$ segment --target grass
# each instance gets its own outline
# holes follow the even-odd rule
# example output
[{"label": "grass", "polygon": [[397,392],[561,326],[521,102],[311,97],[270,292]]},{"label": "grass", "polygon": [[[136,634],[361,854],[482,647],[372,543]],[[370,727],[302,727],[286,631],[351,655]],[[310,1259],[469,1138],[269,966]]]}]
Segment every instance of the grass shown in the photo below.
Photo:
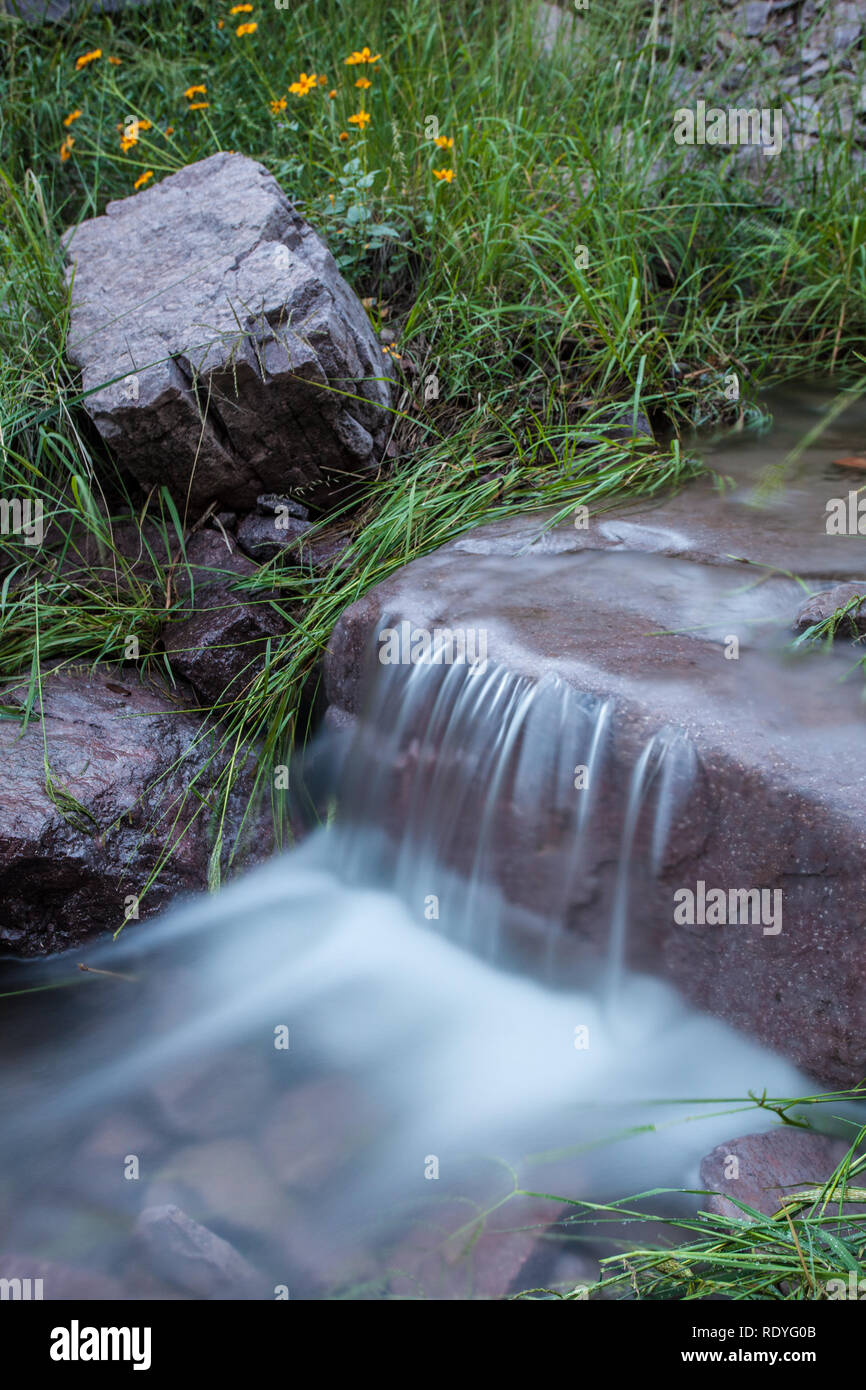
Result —
[{"label": "grass", "polygon": [[[103,211],[106,202],[223,148],[263,160],[329,243],[377,329],[392,329],[398,382],[390,455],[377,477],[340,508],[353,538],[343,565],[320,576],[271,563],[238,586],[248,600],[277,606],[289,629],[230,702],[203,712],[202,737],[220,745],[189,793],[204,805],[220,794],[210,878],[215,888],[233,855],[220,832],[236,768],[256,746],[258,792],[272,799],[278,840],[288,834],[283,799],[273,791],[273,771],[307,733],[320,661],[334,623],[345,607],[400,566],[483,521],[536,510],[550,520],[681,485],[701,466],[679,446],[696,424],[742,429],[761,419],[758,391],[776,382],[827,377],[845,402],[863,381],[866,280],[864,173],[854,129],[828,123],[808,153],[788,149],[766,179],[751,180],[729,150],[676,148],[671,131],[683,73],[692,73],[725,14],[713,4],[676,5],[654,32],[662,8],[634,0],[597,0],[579,16],[579,43],[541,59],[532,47],[527,7],[470,1],[295,0],[284,10],[257,0],[251,13],[231,14],[229,4],[159,4],[34,28],[0,15],[0,471],[0,497],[42,501],[51,536],[43,548],[4,535],[0,580],[0,680],[23,687],[23,701],[0,704],[0,718],[38,719],[40,690],[52,669],[125,663],[134,637],[139,672],[172,680],[159,629],[179,613],[175,581],[196,518],[162,490],[144,497],[121,477],[87,418],[81,387],[64,354],[69,312],[61,239],[64,228]],[[833,1184],[780,1219],[755,1216],[742,1230],[708,1214],[678,1223],[684,1241],[672,1251],[640,1248],[607,1263],[604,1287],[642,1297],[817,1297],[829,1271],[863,1270],[863,1247],[839,1231]],[[761,44],[731,51],[695,89],[700,96],[757,89],[779,106],[778,72]],[[88,814],[53,779],[46,752],[46,787],[62,814],[86,831]],[[633,424],[648,415],[662,443],[610,435],[611,423]],[[289,92],[301,72],[327,75],[306,96]],[[368,43],[378,63],[345,65],[345,57]],[[729,373],[739,375],[740,401],[725,398]],[[437,377],[439,398],[422,399],[428,377]],[[133,555],[121,538],[128,527],[139,539]],[[450,146],[434,145],[431,117]],[[348,118],[364,109],[371,118],[363,128]],[[118,247],[132,267],[138,247]]]}]

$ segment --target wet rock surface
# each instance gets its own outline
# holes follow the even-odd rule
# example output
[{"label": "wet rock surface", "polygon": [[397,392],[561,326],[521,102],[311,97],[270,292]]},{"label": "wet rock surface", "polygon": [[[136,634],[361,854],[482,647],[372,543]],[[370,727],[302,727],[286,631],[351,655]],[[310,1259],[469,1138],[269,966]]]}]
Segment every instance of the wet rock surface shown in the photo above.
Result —
[{"label": "wet rock surface", "polygon": [[227,1299],[236,1300],[262,1299],[269,1295],[265,1280],[233,1246],[188,1216],[176,1206],[147,1207],[136,1222],[135,1237],[143,1260],[156,1276],[177,1285],[193,1298],[209,1300]]},{"label": "wet rock surface", "polygon": [[710,1211],[735,1220],[751,1219],[737,1203],[769,1216],[776,1215],[786,1198],[805,1188],[823,1187],[845,1155],[850,1145],[841,1140],[787,1126],[782,1126],[763,1133],[746,1135],[718,1146],[701,1161],[699,1183],[713,1193],[707,1204]]},{"label": "wet rock surface", "polygon": [[[0,954],[39,955],[62,950],[121,925],[137,897],[139,917],[151,915],[176,896],[205,888],[212,837],[207,805],[188,791],[212,752],[200,738],[200,722],[186,710],[182,692],[140,682],[137,671],[122,669],[95,674],[45,673],[41,696],[23,733],[18,719],[0,720],[0,747],[7,765],[0,801]],[[12,708],[24,706],[27,685],[7,687],[2,700]],[[149,875],[170,844],[175,849],[150,892],[145,892]],[[244,798],[241,791],[231,813],[234,818]],[[46,788],[46,758],[53,796]]]},{"label": "wet rock surface", "polygon": [[[698,761],[691,791],[672,822],[657,870],[636,871],[630,896],[628,955],[633,968],[664,976],[701,1008],[752,1034],[830,1086],[855,1085],[866,1069],[866,953],[863,949],[866,773],[852,750],[862,743],[863,700],[844,648],[819,657],[791,650],[790,620],[807,588],[850,577],[862,558],[862,538],[827,534],[825,503],[839,487],[830,466],[839,442],[831,437],[809,453],[802,473],[770,507],[756,506],[755,474],[744,442],[730,442],[710,462],[738,485],[722,494],[708,477],[660,504],[646,503],[599,513],[584,530],[567,522],[544,531],[544,518],[528,517],[482,527],[405,568],[345,612],[334,631],[324,671],[332,724],[344,726],[363,709],[372,647],[385,625],[485,632],[490,663],[533,681],[559,681],[580,696],[614,703],[612,741],[579,871],[553,805],[528,824],[514,796],[503,790],[488,830],[490,871],[510,903],[530,913],[569,885],[568,927],[557,944],[557,971],[566,978],[604,956],[616,893],[614,867],[622,853],[623,817],[635,764],[652,736],[669,726],[684,731]],[[675,921],[675,893],[715,888],[781,893],[780,923]],[[406,729],[401,763],[380,795],[393,808],[392,834],[403,824],[411,770],[428,757],[432,778],[443,751],[416,728]],[[460,872],[472,873],[481,793],[464,801],[452,794],[443,826]],[[541,969],[543,940],[515,916],[513,948],[527,966]],[[636,831],[635,860],[650,863],[653,815],[643,814]],[[558,705],[551,699],[551,747],[559,746]]]},{"label": "wet rock surface", "polygon": [[[378,343],[362,306],[339,273],[325,244],[295,211],[277,183],[263,166],[241,155],[220,153],[187,167],[133,197],[109,204],[104,215],[84,222],[66,236],[74,286],[68,352],[81,371],[87,410],[120,462],[145,488],[166,484],[179,502],[203,508],[215,498],[229,508],[251,508],[261,493],[303,488],[311,498],[325,500],[354,476],[376,467],[384,449],[390,391]],[[117,257],[117,245],[136,245],[136,257]]]},{"label": "wet rock surface", "polygon": [[794,625],[796,631],[804,632],[816,624],[825,622],[840,610],[846,610],[833,635],[855,638],[866,635],[866,610],[863,605],[866,600],[866,580],[835,586],[812,595],[797,612]]}]

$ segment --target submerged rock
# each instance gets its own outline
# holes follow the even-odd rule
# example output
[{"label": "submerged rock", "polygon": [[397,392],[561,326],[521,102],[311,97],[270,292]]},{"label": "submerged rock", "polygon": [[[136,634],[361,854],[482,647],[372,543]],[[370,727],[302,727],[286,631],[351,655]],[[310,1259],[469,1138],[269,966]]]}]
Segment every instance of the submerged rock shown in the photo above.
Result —
[{"label": "submerged rock", "polygon": [[201,1300],[253,1300],[267,1297],[266,1281],[232,1245],[173,1205],[149,1207],[142,1212],[135,1229],[136,1241],[142,1257],[153,1274]]},{"label": "submerged rock", "polygon": [[[166,484],[179,502],[202,508],[216,498],[227,508],[250,508],[261,493],[301,488],[318,501],[376,466],[384,450],[390,392],[380,348],[362,305],[340,275],[327,246],[291,205],[275,180],[262,165],[239,154],[219,153],[185,168],[132,197],[108,204],[105,214],[82,223],[66,235],[73,289],[68,352],[82,372],[86,408],[120,462],[146,488]],[[118,247],[134,248],[134,254],[118,255]]]}]

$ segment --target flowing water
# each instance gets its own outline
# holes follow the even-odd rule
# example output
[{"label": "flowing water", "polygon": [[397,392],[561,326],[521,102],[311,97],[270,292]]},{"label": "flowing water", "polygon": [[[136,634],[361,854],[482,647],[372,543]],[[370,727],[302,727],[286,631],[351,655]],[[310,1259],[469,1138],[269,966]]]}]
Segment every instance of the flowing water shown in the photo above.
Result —
[{"label": "flowing water", "polygon": [[[612,1198],[661,1185],[695,1185],[699,1156],[732,1133],[761,1126],[761,1115],[736,1113],[752,1089],[790,1097],[810,1090],[791,1065],[685,1005],[663,982],[630,975],[624,963],[629,877],[638,820],[648,818],[656,856],[674,805],[687,797],[692,764],[687,742],[673,730],[655,736],[638,756],[626,801],[609,958],[582,988],[554,988],[555,943],[570,885],[539,907],[533,929],[547,937],[539,980],[511,970],[502,930],[512,907],[493,881],[495,821],[504,799],[532,826],[542,805],[561,828],[575,874],[593,831],[593,803],[574,804],[572,768],[602,768],[614,712],[609,703],[582,698],[556,680],[536,684],[488,664],[487,669],[419,667],[384,670],[352,739],[319,742],[308,781],[320,802],[337,796],[339,814],[298,849],[229,887],[88,953],[89,974],[75,969],[82,956],[19,970],[24,988],[53,987],[4,1001],[16,1049],[3,1049],[3,1248],[25,1265],[42,1258],[115,1277],[127,1297],[170,1296],[171,1282],[143,1282],[133,1223],[142,1208],[174,1203],[234,1244],[261,1274],[260,1295],[322,1296],[348,1290],[359,1296],[483,1295],[477,1241],[455,1255],[450,1243],[519,1185],[567,1198]],[[513,1198],[514,1225],[536,1235],[563,1214],[558,1203]],[[397,828],[382,822],[381,807],[395,800],[394,769],[400,783]],[[510,1225],[499,1242],[515,1244]]]},{"label": "flowing water", "polygon": [[[633,973],[628,949],[635,894],[661,870],[673,824],[682,823],[699,769],[691,742],[675,721],[635,747],[624,773],[612,774],[612,743],[622,715],[615,698],[597,698],[558,678],[535,679],[490,663],[376,667],[365,711],[350,734],[322,733],[307,759],[305,793],[326,821],[295,850],[222,890],[66,960],[5,966],[0,1081],[0,1274],[26,1277],[45,1271],[45,1297],[86,1289],[86,1278],[101,1276],[127,1297],[502,1297],[548,1229],[568,1235],[561,1199],[603,1201],[666,1186],[695,1187],[699,1158],[717,1144],[770,1123],[748,1095],[799,1096],[815,1089],[790,1063],[686,1004],[662,981]],[[719,573],[665,560],[665,602],[684,631],[708,610],[724,635],[732,618],[719,610]],[[146,1235],[136,1224],[142,1211],[174,1205],[236,1247],[249,1266],[194,1254],[157,1218]],[[569,575],[590,565],[637,588],[662,574],[657,556],[572,556]],[[571,915],[604,834],[612,888],[603,909],[584,893],[580,922]],[[767,665],[766,708],[781,687],[796,702],[803,671]],[[826,727],[850,718],[848,688],[833,687]],[[767,448],[750,444],[762,467]],[[568,956],[568,939],[586,947]]]}]

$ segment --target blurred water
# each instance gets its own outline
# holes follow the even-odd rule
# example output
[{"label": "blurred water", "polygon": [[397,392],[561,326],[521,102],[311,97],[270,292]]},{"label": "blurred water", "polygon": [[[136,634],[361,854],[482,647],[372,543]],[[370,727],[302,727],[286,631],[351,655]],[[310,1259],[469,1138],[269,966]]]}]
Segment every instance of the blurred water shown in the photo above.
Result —
[{"label": "blurred water", "polygon": [[[37,1256],[105,1274],[129,1297],[176,1296],[163,1264],[156,1282],[131,1228],[142,1209],[173,1203],[233,1243],[261,1274],[263,1298],[282,1285],[311,1298],[361,1288],[365,1297],[415,1296],[413,1278],[429,1289],[432,1259],[442,1264],[451,1297],[457,1272],[478,1253],[447,1251],[452,1229],[520,1184],[566,1197],[598,1200],[665,1185],[695,1185],[699,1157],[725,1138],[766,1124],[766,1112],[742,1113],[752,1092],[791,1097],[811,1090],[790,1064],[685,1005],[664,983],[628,974],[625,964],[629,884],[638,818],[650,817],[650,858],[660,857],[673,808],[686,798],[694,768],[689,746],[674,729],[656,736],[638,756],[625,805],[610,956],[579,988],[565,989],[517,973],[502,942],[503,922],[517,910],[496,882],[497,811],[504,803],[531,828],[543,813],[556,827],[564,862],[577,874],[595,811],[573,794],[572,768],[602,769],[615,710],[552,681],[537,684],[489,665],[483,672],[457,667],[385,670],[352,740],[322,740],[313,753],[308,780],[314,800],[338,803],[338,816],[296,850],[223,890],[74,958],[18,969],[22,987],[45,990],[5,1001],[0,1097],[4,1117],[0,1190],[2,1245],[25,1269]],[[547,936],[549,965],[571,884],[555,874],[531,924]],[[537,1203],[516,1222],[540,1228],[559,1214],[556,1203]],[[418,1238],[434,1221],[433,1245]]]}]

